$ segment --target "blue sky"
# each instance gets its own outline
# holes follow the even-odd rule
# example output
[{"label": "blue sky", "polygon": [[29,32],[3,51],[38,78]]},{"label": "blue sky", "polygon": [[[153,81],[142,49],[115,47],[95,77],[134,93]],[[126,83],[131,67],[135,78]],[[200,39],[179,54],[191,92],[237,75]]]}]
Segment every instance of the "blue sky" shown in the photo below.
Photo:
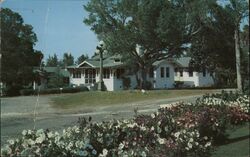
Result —
[{"label": "blue sky", "polygon": [[70,52],[76,58],[83,54],[87,54],[90,56],[94,54],[95,48],[98,42],[96,35],[91,31],[89,26],[86,26],[83,22],[84,17],[87,17],[88,13],[84,10],[83,5],[87,3],[87,0],[5,0],[2,4],[2,8],[9,8],[14,11],[19,13],[24,19],[24,23],[32,25],[39,41],[35,44],[35,49],[40,50],[44,53],[46,59],[50,55],[56,54],[61,58],[64,52]]}]

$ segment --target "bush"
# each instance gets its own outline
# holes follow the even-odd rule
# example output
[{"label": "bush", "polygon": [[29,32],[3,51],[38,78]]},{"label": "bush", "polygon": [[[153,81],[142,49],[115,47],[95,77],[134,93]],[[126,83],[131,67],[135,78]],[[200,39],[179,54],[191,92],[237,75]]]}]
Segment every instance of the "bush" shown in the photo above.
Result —
[{"label": "bush", "polygon": [[19,91],[22,87],[18,85],[13,85],[15,86],[10,86],[6,88],[5,92],[7,96],[16,96],[20,95]]},{"label": "bush", "polygon": [[21,90],[20,91],[20,95],[25,96],[29,95],[33,95],[37,92],[32,89],[23,89]]},{"label": "bush", "polygon": [[175,81],[174,84],[174,88],[179,88],[183,87],[184,83],[184,81]]}]

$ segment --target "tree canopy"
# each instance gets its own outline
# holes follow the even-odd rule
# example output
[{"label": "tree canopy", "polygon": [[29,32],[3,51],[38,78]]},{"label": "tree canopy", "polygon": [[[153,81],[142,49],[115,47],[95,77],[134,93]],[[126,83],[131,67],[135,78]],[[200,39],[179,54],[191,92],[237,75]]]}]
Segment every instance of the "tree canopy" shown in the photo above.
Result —
[{"label": "tree canopy", "polygon": [[55,67],[60,65],[60,61],[58,59],[57,55],[55,54],[52,56],[49,55],[49,56],[46,62],[46,66],[48,66]]},{"label": "tree canopy", "polygon": [[84,61],[89,58],[88,55],[85,55],[83,54],[77,58],[76,64],[79,64],[83,62]]},{"label": "tree canopy", "polygon": [[[104,40],[108,52],[121,54],[127,61],[132,60],[136,62],[142,71],[142,77],[145,81],[145,76],[143,71],[146,71],[155,61],[171,57],[181,56],[183,50],[187,48],[186,46],[190,41],[191,36],[199,32],[200,28],[205,19],[204,17],[206,9],[206,5],[201,5],[204,0],[194,2],[190,2],[190,0],[178,0],[174,1],[158,0],[100,0],[91,0],[84,7],[89,14],[88,18],[84,20],[85,24],[89,25],[93,31],[97,34],[100,39]],[[141,54],[136,51],[136,47],[140,47]]]},{"label": "tree canopy", "polygon": [[33,27],[31,25],[25,24],[22,17],[17,13],[7,8],[1,8],[1,42],[2,64],[1,74],[2,76],[2,81],[8,86],[12,86],[16,85],[21,86],[31,82],[30,81],[33,79],[33,73],[32,71],[34,66],[39,66],[42,59],[43,55],[41,51],[34,50],[33,46],[34,46],[37,41],[36,35],[33,31]]},{"label": "tree canopy", "polygon": [[74,64],[74,57],[70,54],[72,53],[64,53],[63,58],[63,63],[65,67],[69,66]]}]

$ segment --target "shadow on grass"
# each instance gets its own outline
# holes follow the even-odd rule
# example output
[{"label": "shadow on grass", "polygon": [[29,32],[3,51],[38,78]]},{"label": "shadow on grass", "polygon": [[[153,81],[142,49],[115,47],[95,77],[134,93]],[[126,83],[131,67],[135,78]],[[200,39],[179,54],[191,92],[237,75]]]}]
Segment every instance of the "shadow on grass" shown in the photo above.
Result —
[{"label": "shadow on grass", "polygon": [[227,139],[219,144],[216,144],[216,146],[220,146],[234,143],[248,139],[250,140],[250,135],[245,135],[247,136],[236,137],[238,138]]}]

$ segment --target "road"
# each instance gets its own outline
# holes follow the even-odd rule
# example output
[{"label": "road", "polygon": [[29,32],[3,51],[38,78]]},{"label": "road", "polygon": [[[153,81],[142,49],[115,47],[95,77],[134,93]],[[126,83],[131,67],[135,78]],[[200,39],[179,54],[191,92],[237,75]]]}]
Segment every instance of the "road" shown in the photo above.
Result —
[{"label": "road", "polygon": [[[36,96],[24,96],[9,98],[1,98],[1,146],[5,143],[7,139],[11,138],[16,137],[21,134],[22,130],[27,129],[34,129],[32,128],[40,129],[40,128],[53,130],[62,131],[63,128],[75,125],[77,122],[78,118],[82,116],[87,117],[91,116],[94,121],[102,121],[104,120],[130,118],[134,115],[134,109],[138,107],[138,114],[146,114],[151,113],[155,111],[160,108],[160,105],[180,101],[187,101],[191,102],[202,95],[189,96],[185,96],[176,98],[162,99],[155,101],[144,101],[133,103],[125,104],[127,103],[108,106],[104,106],[96,108],[90,106],[87,108],[82,107],[68,110],[64,109],[56,109],[52,107],[52,103],[51,98],[58,95],[48,95],[46,96],[40,96],[39,98]],[[36,111],[34,115],[34,110]]]}]

